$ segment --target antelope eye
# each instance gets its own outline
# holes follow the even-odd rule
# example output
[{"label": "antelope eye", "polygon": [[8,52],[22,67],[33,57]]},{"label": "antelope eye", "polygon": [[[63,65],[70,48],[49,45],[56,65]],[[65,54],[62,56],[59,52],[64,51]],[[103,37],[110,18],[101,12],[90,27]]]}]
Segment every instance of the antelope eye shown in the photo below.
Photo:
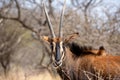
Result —
[{"label": "antelope eye", "polygon": [[50,47],[53,51],[53,45],[54,44],[50,43]]}]

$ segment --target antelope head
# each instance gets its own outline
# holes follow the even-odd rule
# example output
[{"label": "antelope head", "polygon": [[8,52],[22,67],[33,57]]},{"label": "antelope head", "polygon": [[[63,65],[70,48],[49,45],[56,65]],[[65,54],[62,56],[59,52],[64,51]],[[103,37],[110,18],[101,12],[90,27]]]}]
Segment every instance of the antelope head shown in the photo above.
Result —
[{"label": "antelope head", "polygon": [[58,67],[62,65],[63,60],[65,56],[65,45],[68,41],[72,39],[77,35],[79,34],[77,33],[70,35],[70,37],[66,39],[63,39],[62,28],[63,22],[62,24],[63,20],[63,17],[65,8],[65,4],[66,0],[65,0],[64,4],[60,18],[59,30],[59,34],[57,38],[55,34],[50,20],[46,9],[45,4],[43,4],[44,8],[45,15],[48,22],[48,25],[51,33],[51,37],[46,36],[42,36],[42,39],[48,42],[50,45],[52,53],[53,57],[52,55],[53,62],[55,67]]}]

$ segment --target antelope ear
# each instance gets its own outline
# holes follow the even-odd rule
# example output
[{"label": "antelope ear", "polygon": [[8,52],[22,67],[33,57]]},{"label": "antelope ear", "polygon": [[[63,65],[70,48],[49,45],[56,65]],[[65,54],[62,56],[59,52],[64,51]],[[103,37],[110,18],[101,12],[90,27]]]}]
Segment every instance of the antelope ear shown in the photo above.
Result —
[{"label": "antelope ear", "polygon": [[72,40],[79,36],[79,33],[77,32],[72,34],[63,41],[66,43],[67,43]]},{"label": "antelope ear", "polygon": [[52,40],[52,39],[47,36],[41,36],[41,39],[50,43]]}]

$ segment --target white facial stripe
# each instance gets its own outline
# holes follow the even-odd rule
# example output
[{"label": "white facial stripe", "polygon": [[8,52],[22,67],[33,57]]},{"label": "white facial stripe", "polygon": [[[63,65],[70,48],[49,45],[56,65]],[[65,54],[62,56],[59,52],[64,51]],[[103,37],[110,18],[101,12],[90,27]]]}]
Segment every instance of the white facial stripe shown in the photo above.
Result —
[{"label": "white facial stripe", "polygon": [[63,42],[60,42],[60,51],[62,54],[63,50]]},{"label": "white facial stripe", "polygon": [[55,48],[56,46],[55,42],[53,42],[53,52],[55,52]]},{"label": "white facial stripe", "polygon": [[61,59],[62,61],[65,55],[64,54],[63,46],[63,42],[60,42],[60,47],[61,51],[60,49],[61,52],[60,52],[62,56],[61,55]]},{"label": "white facial stripe", "polygon": [[64,51],[62,54],[61,60],[63,60],[65,55],[64,56]]}]

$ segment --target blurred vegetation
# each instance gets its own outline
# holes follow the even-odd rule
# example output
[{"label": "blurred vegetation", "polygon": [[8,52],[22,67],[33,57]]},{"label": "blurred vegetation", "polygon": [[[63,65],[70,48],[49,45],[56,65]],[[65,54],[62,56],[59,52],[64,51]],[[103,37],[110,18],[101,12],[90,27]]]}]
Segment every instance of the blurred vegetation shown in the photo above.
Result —
[{"label": "blurred vegetation", "polygon": [[[2,0],[0,2],[0,50],[1,72],[3,67],[3,71],[6,72],[6,67],[3,66],[8,66],[7,64],[9,63],[9,69],[10,69],[15,65],[22,67],[26,71],[28,71],[32,69],[40,69],[40,70],[44,68],[50,71],[54,72],[51,66],[52,61],[49,46],[44,41],[38,38],[38,37],[40,37],[33,34],[40,31],[39,35],[49,35],[50,37],[50,34],[46,20],[43,10],[42,4],[42,0],[37,1],[39,0]],[[116,6],[114,5],[116,4],[110,4],[108,1],[108,6],[105,5],[104,0],[70,0],[69,4],[67,4],[64,17],[63,28],[64,37],[66,37],[70,34],[75,32],[79,32],[80,33],[80,37],[79,37],[74,41],[81,45],[90,45],[97,49],[101,45],[105,47],[106,51],[114,55],[120,55],[120,25],[120,7]],[[49,13],[52,24],[53,24],[56,35],[58,34],[58,28],[61,9],[61,7],[63,4],[63,0],[57,0],[59,1],[53,0],[49,0],[45,2]],[[10,54],[11,56],[12,57],[6,59],[2,59],[3,56]],[[7,41],[8,43],[7,48],[3,49],[2,46],[6,44]],[[11,48],[10,52],[5,52]],[[15,46],[12,50],[11,47],[15,45]],[[4,53],[2,53],[3,51],[4,49]],[[115,10],[112,9],[115,8]]]}]

